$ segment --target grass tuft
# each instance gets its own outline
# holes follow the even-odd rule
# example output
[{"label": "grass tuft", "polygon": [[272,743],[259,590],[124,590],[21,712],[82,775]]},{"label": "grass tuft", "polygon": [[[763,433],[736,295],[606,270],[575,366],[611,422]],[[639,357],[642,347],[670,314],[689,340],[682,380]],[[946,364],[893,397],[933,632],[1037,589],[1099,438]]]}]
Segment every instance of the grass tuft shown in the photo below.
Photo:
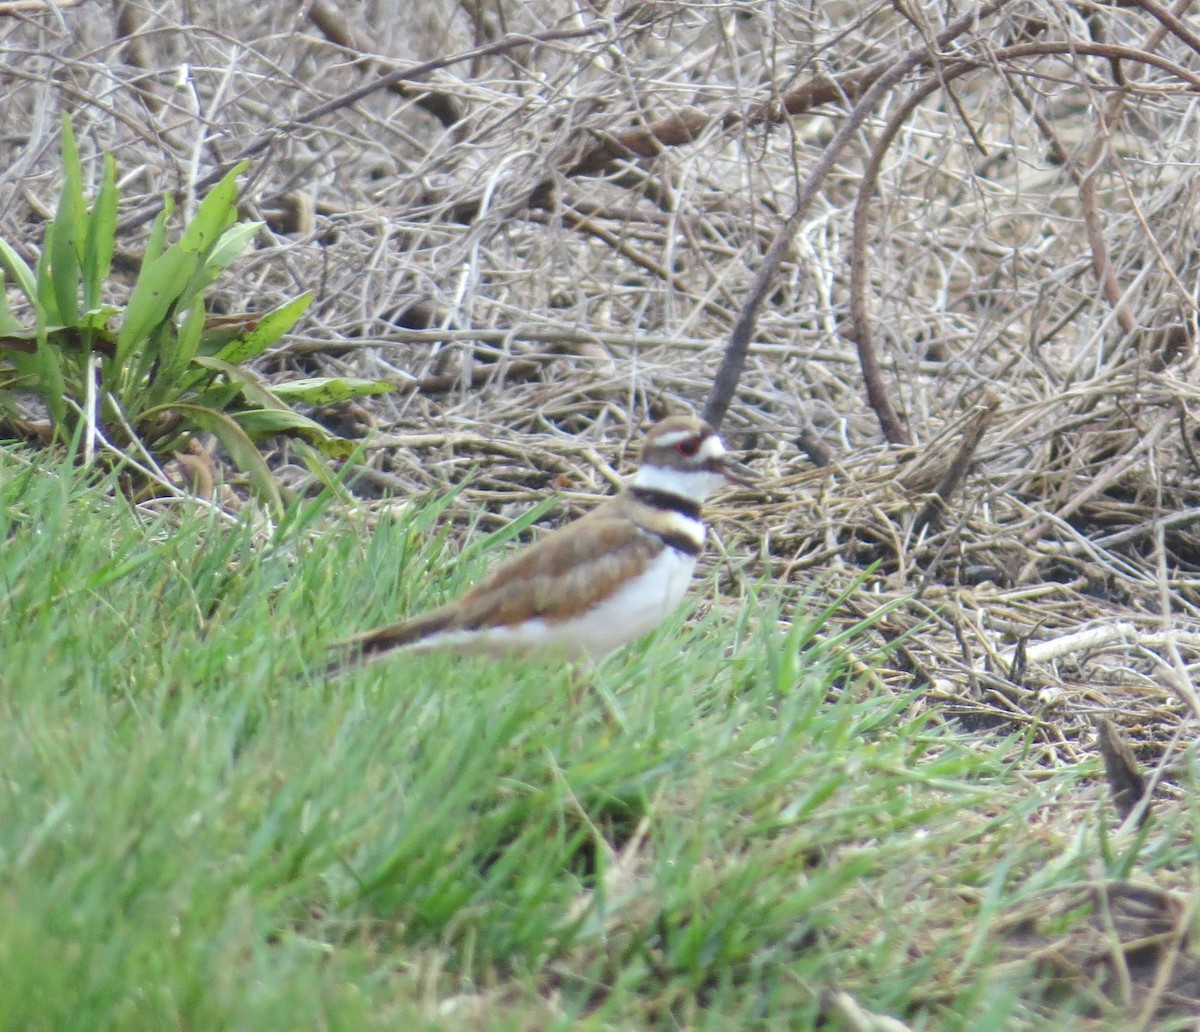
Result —
[{"label": "grass tuft", "polygon": [[130,507],[108,479],[0,452],[0,594],[0,755],[4,755],[0,841],[0,1027],[36,1029],[501,1028],[854,1028],[853,1007],[923,1028],[1120,1027],[1124,1010],[1098,960],[1071,977],[1045,953],[1052,943],[1087,961],[1081,930],[1097,926],[1096,884],[1183,869],[1197,846],[1195,806],[1123,839],[1109,827],[1095,791],[1098,767],[1043,767],[1029,737],[968,738],[915,689],[896,694],[861,670],[874,649],[865,635],[824,639],[817,610],[780,623],[766,593],[694,618],[683,612],[647,640],[600,665],[581,690],[566,668],[433,657],[401,657],[328,683],[319,680],[325,644],[349,631],[443,600],[473,580],[505,541],[457,552],[438,521],[446,500],[416,500],[365,528],[310,508],[289,512],[282,531],[181,506],[156,513]]}]

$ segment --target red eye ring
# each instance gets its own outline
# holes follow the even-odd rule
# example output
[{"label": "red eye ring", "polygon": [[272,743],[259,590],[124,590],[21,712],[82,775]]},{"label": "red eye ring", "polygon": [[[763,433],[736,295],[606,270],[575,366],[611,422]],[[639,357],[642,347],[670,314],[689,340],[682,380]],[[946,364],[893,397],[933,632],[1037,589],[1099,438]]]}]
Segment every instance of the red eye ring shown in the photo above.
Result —
[{"label": "red eye ring", "polygon": [[691,458],[696,455],[700,448],[700,440],[696,437],[690,437],[679,441],[674,446],[676,451],[682,456]]}]

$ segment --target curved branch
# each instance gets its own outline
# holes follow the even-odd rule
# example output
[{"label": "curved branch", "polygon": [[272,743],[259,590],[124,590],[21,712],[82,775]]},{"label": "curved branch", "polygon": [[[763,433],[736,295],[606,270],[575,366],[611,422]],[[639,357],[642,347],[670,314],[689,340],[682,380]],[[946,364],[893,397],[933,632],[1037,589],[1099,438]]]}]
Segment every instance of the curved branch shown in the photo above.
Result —
[{"label": "curved branch", "polygon": [[[869,157],[860,181],[854,209],[850,269],[851,338],[857,349],[869,404],[875,412],[886,440],[895,444],[911,443],[901,424],[883,382],[882,371],[875,350],[866,303],[867,261],[867,232],[869,227],[870,205],[884,157],[899,131],[920,104],[953,80],[984,65],[980,59],[966,58],[939,70],[938,76],[916,89],[890,118]],[[1078,54],[1146,63],[1162,68],[1200,89],[1200,77],[1175,64],[1149,52],[1112,44],[1061,41],[1020,44],[997,51],[991,57],[1002,64],[1027,56],[1066,56]],[[1103,247],[1097,252],[1089,223],[1089,234],[1094,254],[1103,252]],[[1103,269],[1097,266],[1097,275],[1104,281]]]},{"label": "curved branch", "polygon": [[[820,159],[801,189],[795,207],[769,247],[756,274],[732,332],[704,410],[704,418],[715,427],[720,425],[736,390],[754,332],[759,310],[790,241],[804,219],[822,183],[831,171],[839,155],[885,93],[928,59],[931,51],[925,45],[907,54],[871,84],[826,147]],[[958,36],[1005,6],[1011,0],[991,0],[991,2],[952,23],[935,38],[936,47],[944,47]]]}]

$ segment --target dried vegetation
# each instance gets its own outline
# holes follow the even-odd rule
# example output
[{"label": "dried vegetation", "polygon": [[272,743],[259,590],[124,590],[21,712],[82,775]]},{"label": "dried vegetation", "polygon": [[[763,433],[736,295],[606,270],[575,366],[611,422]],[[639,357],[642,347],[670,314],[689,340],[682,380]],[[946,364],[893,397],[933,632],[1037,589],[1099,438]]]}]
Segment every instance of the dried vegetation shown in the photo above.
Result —
[{"label": "dried vegetation", "polygon": [[[165,189],[187,202],[241,156],[256,159],[246,214],[267,219],[255,252],[226,285],[228,311],[261,310],[305,288],[318,292],[311,319],[262,369],[264,375],[352,374],[392,379],[395,395],[325,417],[370,436],[359,492],[437,490],[476,470],[461,503],[502,519],[554,488],[576,501],[607,489],[640,423],[683,407],[706,410],[767,477],[760,495],[732,499],[720,516],[722,587],[763,577],[800,596],[816,579],[834,593],[873,563],[877,570],[843,620],[895,602],[879,630],[896,641],[894,677],[928,679],[930,700],[972,728],[1033,728],[1045,764],[1073,763],[1096,748],[1092,724],[1104,716],[1145,765],[1165,765],[1156,791],[1170,793],[1172,753],[1194,733],[1200,648],[1200,392],[1196,348],[1200,43],[1193,3],[998,0],[980,5],[891,3],[382,0],[365,4],[98,3],[3,3],[0,232],[17,246],[33,239],[57,186],[56,111],[66,106],[91,153],[115,152],[128,193],[143,192],[119,242],[132,258]],[[279,453],[279,469],[302,487],[304,472]]]}]

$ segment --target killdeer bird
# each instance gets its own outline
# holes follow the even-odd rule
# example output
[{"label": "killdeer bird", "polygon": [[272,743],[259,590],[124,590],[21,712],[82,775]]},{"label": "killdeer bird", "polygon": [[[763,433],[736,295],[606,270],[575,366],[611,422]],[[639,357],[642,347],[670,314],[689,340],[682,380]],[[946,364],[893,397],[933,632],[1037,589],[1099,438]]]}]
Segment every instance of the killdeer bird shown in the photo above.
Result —
[{"label": "killdeer bird", "polygon": [[453,602],[394,625],[373,630],[333,645],[332,673],[355,661],[373,660],[399,650],[450,652],[494,656],[548,653],[567,659],[591,661],[651,631],[681,603],[706,537],[699,506],[708,495],[728,483],[749,484],[736,470],[715,430],[703,421],[689,416],[672,416],[653,426],[646,439],[638,469],[624,490],[576,521],[554,531],[499,565],[484,581]]}]

